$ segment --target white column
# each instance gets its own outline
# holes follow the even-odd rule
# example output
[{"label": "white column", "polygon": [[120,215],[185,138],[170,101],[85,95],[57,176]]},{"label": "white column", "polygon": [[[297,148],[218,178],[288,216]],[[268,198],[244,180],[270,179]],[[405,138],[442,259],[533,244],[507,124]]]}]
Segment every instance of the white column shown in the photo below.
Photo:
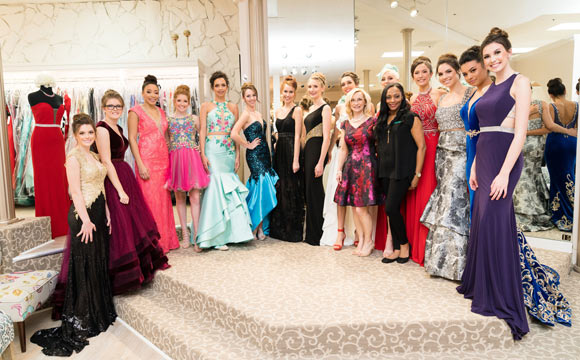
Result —
[{"label": "white column", "polygon": [[14,197],[12,186],[12,178],[9,154],[9,144],[6,124],[7,124],[6,108],[4,96],[5,96],[3,80],[3,74],[1,52],[0,50],[0,225],[12,223],[18,221],[15,216]]},{"label": "white column", "polygon": [[403,37],[403,62],[404,64],[403,69],[403,73],[401,79],[405,91],[410,91],[411,79],[410,69],[411,65],[412,57],[412,34],[413,28],[406,28],[401,30]]}]

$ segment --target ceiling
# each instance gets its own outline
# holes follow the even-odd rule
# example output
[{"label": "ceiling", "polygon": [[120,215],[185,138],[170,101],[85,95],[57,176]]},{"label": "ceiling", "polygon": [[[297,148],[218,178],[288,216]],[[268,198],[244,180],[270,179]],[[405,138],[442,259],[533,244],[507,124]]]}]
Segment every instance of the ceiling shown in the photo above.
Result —
[{"label": "ceiling", "polygon": [[[514,48],[530,47],[535,48],[568,38],[579,31],[547,31],[548,28],[559,23],[580,21],[580,0],[558,0],[554,1],[538,0],[416,0],[419,15],[415,18],[409,17],[409,10],[413,4],[413,0],[399,0],[399,8],[391,9],[388,0],[268,0],[269,9],[275,9],[269,19],[270,74],[280,74],[285,66],[289,72],[294,63],[310,72],[313,66],[326,74],[328,79],[336,86],[341,72],[354,69],[361,77],[365,68],[371,71],[370,85],[378,91],[378,80],[375,76],[385,63],[395,64],[403,72],[402,58],[381,58],[384,51],[402,51],[403,45],[401,30],[405,28],[413,28],[412,37],[413,50],[421,50],[435,62],[438,56],[446,52],[452,52],[459,56],[468,46],[479,44],[494,25],[508,30]],[[358,29],[358,45],[354,47],[354,28]],[[281,56],[287,53],[283,48],[291,49],[286,59]],[[306,80],[307,76],[298,76],[299,82]],[[311,58],[304,57],[310,50],[313,54]]]}]

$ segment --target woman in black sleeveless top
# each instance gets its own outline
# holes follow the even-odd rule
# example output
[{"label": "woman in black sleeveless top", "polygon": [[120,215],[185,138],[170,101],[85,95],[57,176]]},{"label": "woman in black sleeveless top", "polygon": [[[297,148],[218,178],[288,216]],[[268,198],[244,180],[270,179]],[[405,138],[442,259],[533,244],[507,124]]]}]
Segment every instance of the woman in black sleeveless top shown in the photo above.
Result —
[{"label": "woman in black sleeveless top", "polygon": [[301,130],[302,130],[302,109],[294,104],[297,83],[294,77],[289,75],[283,81],[281,88],[281,94],[285,105],[276,111],[277,142],[274,157],[274,169],[280,178],[276,184],[277,207],[271,212],[270,226],[270,237],[291,242],[301,242],[303,238],[304,208],[303,173],[299,163]]},{"label": "woman in black sleeveless top", "polygon": [[322,181],[322,177],[327,158],[330,141],[331,117],[331,110],[329,105],[325,103],[322,97],[325,86],[325,78],[323,74],[314,72],[308,81],[308,93],[313,101],[310,111],[304,120],[306,136],[304,153],[305,190],[306,206],[307,210],[306,215],[306,235],[305,240],[308,244],[318,246],[322,237],[324,197],[324,189]]}]

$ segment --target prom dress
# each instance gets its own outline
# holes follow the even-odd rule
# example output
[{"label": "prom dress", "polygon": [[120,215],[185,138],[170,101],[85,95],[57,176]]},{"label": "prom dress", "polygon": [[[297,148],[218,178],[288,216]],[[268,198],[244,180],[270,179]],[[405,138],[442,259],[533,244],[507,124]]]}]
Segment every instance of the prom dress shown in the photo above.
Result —
[{"label": "prom dress", "polygon": [[[474,92],[466,103],[462,107],[460,111],[460,115],[463,121],[466,132],[466,152],[467,156],[466,165],[466,174],[467,184],[469,184],[471,169],[475,156],[476,150],[476,146],[479,134],[479,122],[475,108],[476,105],[481,98],[481,97],[476,100],[470,105],[471,100],[475,94]],[[473,210],[473,197],[475,193],[470,187],[468,187],[469,191],[470,209],[470,215]]]},{"label": "prom dress", "polygon": [[276,127],[278,131],[278,140],[276,143],[276,150],[274,154],[274,170],[279,177],[276,187],[277,206],[272,210],[270,221],[270,237],[281,240],[292,242],[299,242],[303,241],[304,218],[304,200],[303,179],[304,173],[301,164],[298,172],[294,173],[293,168],[294,155],[295,125],[295,121],[292,116],[296,106],[295,106],[284,119],[276,119]]},{"label": "prom dress", "polygon": [[174,215],[170,192],[165,186],[169,169],[169,153],[165,137],[165,133],[168,126],[167,120],[163,110],[159,109],[160,118],[158,124],[148,115],[141,105],[137,105],[129,110],[137,114],[139,118],[139,123],[138,127],[139,137],[138,143],[139,151],[142,161],[149,171],[149,180],[143,180],[139,174],[136,174],[137,181],[142,189],[145,199],[153,215],[161,237],[159,241],[165,253],[180,247],[176,232]]},{"label": "prom dress", "polygon": [[89,217],[95,228],[92,234],[92,241],[85,243],[81,241],[81,236],[76,235],[81,231],[83,223],[77,213],[74,204],[69,208],[68,219],[70,233],[65,250],[67,261],[63,261],[58,285],[63,289],[64,300],[60,314],[61,326],[37,331],[31,338],[32,342],[42,347],[43,354],[50,356],[71,356],[74,351],[79,352],[89,343],[87,339],[107,330],[117,317],[114,306],[110,280],[107,272],[109,252],[109,233],[107,225],[104,182],[107,172],[106,168],[100,163],[96,154],[92,153],[93,161],[88,160],[85,154],[75,147],[66,158],[74,157],[80,165],[80,180],[82,194]]},{"label": "prom dress", "polygon": [[416,99],[411,106],[411,111],[419,116],[422,122],[425,142],[426,147],[425,156],[420,178],[416,189],[408,191],[406,198],[403,203],[405,208],[404,212],[407,235],[410,246],[410,258],[419,265],[424,266],[425,251],[425,243],[430,229],[419,221],[431,196],[437,185],[437,180],[435,170],[435,161],[439,137],[438,124],[435,116],[437,108],[432,99],[429,91],[425,93],[419,93]]},{"label": "prom dress", "polygon": [[[235,172],[235,159],[236,155],[234,142],[229,134],[234,124],[235,118],[227,106],[226,102],[219,103],[214,101],[216,107],[207,113],[207,136],[205,144],[205,154],[209,162],[210,182],[203,195],[197,240],[197,244],[202,248],[220,247],[230,243],[240,243],[249,241],[253,239],[250,216],[246,201],[248,190],[240,181],[238,176]],[[227,132],[227,135],[212,135],[211,132]]]},{"label": "prom dress", "polygon": [[472,299],[471,311],[486,316],[495,316],[507,322],[515,339],[520,340],[529,330],[525,309],[518,237],[512,198],[513,192],[521,173],[524,159],[521,154],[511,170],[506,195],[498,200],[490,200],[491,184],[498,174],[503,164],[514,137],[513,129],[500,126],[515,104],[515,100],[509,93],[517,74],[513,75],[499,84],[492,83],[487,91],[480,99],[475,109],[480,123],[480,133],[476,148],[477,156],[475,163],[478,187],[475,192],[469,242],[465,269],[461,278],[462,284],[456,289],[467,298]]},{"label": "prom dress", "polygon": [[247,181],[246,186],[249,191],[246,199],[251,220],[253,231],[262,223],[262,227],[265,235],[269,235],[269,215],[276,206],[277,202],[275,185],[278,180],[278,176],[273,169],[271,165],[271,156],[265,134],[266,127],[261,120],[252,123],[243,131],[247,141],[250,143],[257,138],[261,140],[260,144],[253,149],[246,149],[246,159],[250,172],[250,176]]},{"label": "prom dress", "polygon": [[114,296],[140,288],[144,284],[152,280],[156,271],[168,268],[168,261],[159,242],[159,233],[153,216],[146,202],[141,189],[130,166],[124,159],[129,143],[121,127],[117,125],[118,134],[104,120],[96,125],[105,129],[109,132],[110,153],[112,162],[120,182],[129,199],[129,204],[122,204],[116,189],[108,177],[105,180],[105,193],[111,219],[111,234],[109,264],[109,270]]},{"label": "prom dress", "polygon": [[[425,256],[424,267],[429,274],[453,280],[460,280],[466,263],[465,259],[469,234],[469,196],[465,174],[467,157],[466,152],[466,137],[463,122],[460,116],[460,110],[470,96],[470,89],[466,89],[461,102],[448,106],[439,106],[436,113],[436,117],[441,134],[438,141],[435,164],[437,180],[437,185],[425,208],[421,221],[429,230],[425,245]],[[441,96],[442,100],[446,95]]]},{"label": "prom dress", "polygon": [[[552,132],[546,137],[545,154],[546,163],[550,177],[550,205],[552,212],[552,222],[562,231],[571,232],[573,227],[574,199],[577,138],[564,134]],[[554,104],[552,104],[555,115],[554,122],[559,125],[566,128],[575,128],[578,118],[578,104],[576,104],[575,114],[572,121],[564,126],[561,122],[558,110]]]}]

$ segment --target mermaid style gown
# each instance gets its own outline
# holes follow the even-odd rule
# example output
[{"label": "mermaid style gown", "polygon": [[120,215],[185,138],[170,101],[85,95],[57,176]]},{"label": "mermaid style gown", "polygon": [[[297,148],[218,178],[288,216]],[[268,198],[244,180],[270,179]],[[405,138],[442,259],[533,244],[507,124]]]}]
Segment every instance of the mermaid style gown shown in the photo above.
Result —
[{"label": "mermaid style gown", "polygon": [[279,178],[276,184],[276,189],[277,205],[271,213],[270,222],[270,237],[277,239],[292,242],[299,242],[303,241],[304,209],[303,174],[302,164],[297,173],[294,173],[292,167],[294,156],[295,121],[292,117],[295,106],[284,119],[276,119],[276,127],[278,131],[278,139],[274,156],[274,169]]},{"label": "mermaid style gown", "polygon": [[128,141],[119,125],[116,126],[120,136],[105,121],[101,121],[96,126],[104,128],[109,132],[110,152],[112,162],[120,182],[129,199],[129,204],[121,204],[117,191],[107,176],[105,180],[105,193],[111,219],[111,232],[109,270],[114,296],[139,288],[152,280],[156,271],[168,268],[168,261],[159,242],[159,233],[153,216],[146,202],[141,189],[129,164],[123,160],[129,145]]},{"label": "mermaid style gown", "polygon": [[158,125],[145,111],[140,104],[128,110],[136,113],[139,118],[138,133],[139,131],[139,141],[138,145],[141,158],[143,162],[149,171],[149,180],[143,180],[137,172],[136,177],[150,210],[154,217],[161,237],[159,241],[165,253],[180,246],[177,237],[173,209],[170,191],[165,187],[170,166],[169,159],[169,152],[165,138],[165,134],[168,127],[168,123],[164,111],[159,108],[160,118]]},{"label": "mermaid style gown", "polygon": [[491,184],[500,171],[514,136],[513,129],[498,128],[516,103],[509,93],[517,74],[513,75],[498,85],[492,83],[475,108],[480,122],[480,133],[477,145],[476,169],[478,188],[475,193],[466,265],[461,280],[463,284],[456,289],[467,298],[472,299],[471,311],[486,316],[496,316],[507,321],[515,340],[521,339],[529,330],[525,310],[519,247],[517,241],[517,231],[512,196],[523,166],[523,158],[521,154],[510,172],[506,197],[491,201],[490,193]]},{"label": "mermaid style gown", "polygon": [[265,134],[266,127],[261,120],[252,123],[243,131],[247,141],[252,142],[255,138],[260,138],[261,142],[255,149],[246,149],[246,160],[251,173],[246,185],[249,191],[246,199],[252,225],[252,230],[256,229],[261,222],[264,234],[269,235],[269,213],[276,207],[277,203],[275,184],[278,180],[278,176],[273,169],[271,163],[271,156]]},{"label": "mermaid style gown", "polygon": [[69,153],[68,158],[74,157],[79,161],[81,189],[89,217],[95,228],[92,241],[84,244],[78,234],[83,224],[72,204],[67,217],[70,229],[65,255],[58,284],[64,296],[61,317],[62,322],[60,327],[37,331],[31,338],[32,342],[42,347],[43,354],[50,356],[71,356],[74,351],[79,352],[89,343],[87,339],[107,330],[117,317],[114,306],[110,280],[107,272],[109,252],[109,234],[105,211],[105,195],[104,182],[107,172],[106,168],[98,161],[98,157],[93,152],[94,161],[87,160],[86,155],[76,148]]},{"label": "mermaid style gown", "polygon": [[[514,209],[518,228],[523,231],[541,231],[553,228],[549,206],[549,191],[545,179],[541,170],[546,139],[546,135],[527,135],[522,151],[524,160],[522,173],[513,195]],[[528,122],[528,131],[542,128],[543,124],[542,117],[542,113],[549,109],[542,109],[542,101],[534,100],[532,104],[538,106],[538,116],[534,118],[530,118]]]},{"label": "mermaid style gown", "polygon": [[466,177],[469,191],[470,207],[470,215],[473,210],[473,198],[475,193],[469,186],[471,168],[475,157],[477,141],[479,134],[479,122],[475,108],[476,105],[481,98],[481,97],[476,100],[470,105],[471,98],[475,95],[475,91],[463,106],[460,111],[460,115],[463,121],[466,132],[466,151],[467,155],[466,168]]},{"label": "mermaid style gown", "polygon": [[[463,130],[463,122],[459,113],[461,108],[469,98],[470,89],[466,89],[461,102],[448,106],[439,106],[436,113],[440,134],[437,149],[435,165],[437,180],[437,185],[425,208],[421,221],[429,230],[425,245],[425,258],[424,267],[429,274],[453,280],[461,279],[465,264],[465,260],[469,235],[469,196],[465,174],[466,164],[466,136]],[[457,128],[462,130],[443,131]]]},{"label": "mermaid style gown", "polygon": [[[235,145],[229,134],[234,124],[234,116],[228,108],[226,102],[220,103],[214,101],[216,107],[207,114],[207,135],[205,145],[205,154],[209,162],[210,182],[203,195],[197,240],[198,245],[202,248],[220,247],[229,243],[240,243],[249,241],[253,239],[250,216],[246,201],[248,190],[240,181],[238,176],[235,172]],[[227,132],[227,135],[213,135],[212,132]]]},{"label": "mermaid style gown", "polygon": [[[546,137],[545,156],[546,163],[550,177],[550,205],[552,212],[552,222],[562,231],[572,232],[573,225],[574,198],[577,138],[568,135],[552,132]],[[560,120],[558,110],[554,104],[552,104],[555,115],[554,122],[559,125],[566,128],[574,128],[578,119],[578,104],[576,104],[576,110],[572,121],[568,125],[563,125]]]},{"label": "mermaid style gown", "polygon": [[[424,93],[420,93],[411,107],[411,111],[418,115],[422,122],[426,147],[424,162],[417,188],[408,192],[403,203],[405,208],[403,213],[404,215],[408,240],[410,245],[410,259],[424,267],[425,249],[426,240],[429,232],[429,228],[420,222],[421,217],[429,200],[437,185],[437,180],[435,170],[435,164],[437,149],[437,145],[440,138],[436,116],[437,107],[433,102],[429,92]],[[380,211],[379,214],[384,213]]]}]

